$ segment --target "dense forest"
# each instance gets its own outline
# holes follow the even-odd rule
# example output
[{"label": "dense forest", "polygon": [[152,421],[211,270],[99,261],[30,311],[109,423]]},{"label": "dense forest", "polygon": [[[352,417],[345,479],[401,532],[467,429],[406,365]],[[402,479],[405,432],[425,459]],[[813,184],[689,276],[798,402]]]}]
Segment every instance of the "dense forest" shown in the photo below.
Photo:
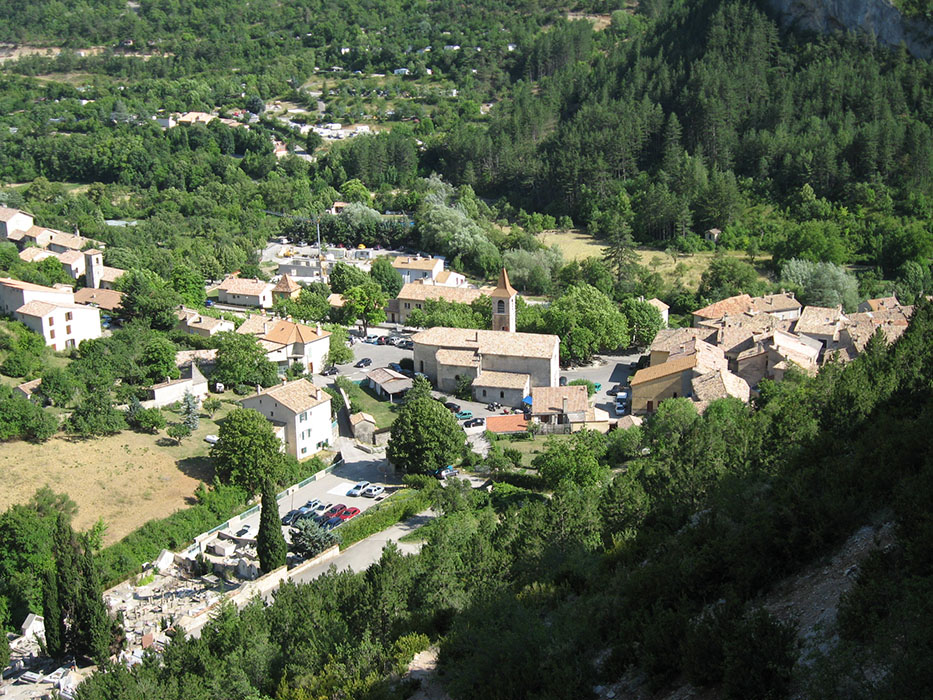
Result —
[{"label": "dense forest", "polygon": [[[926,428],[933,420],[933,277],[933,67],[861,35],[804,36],[784,31],[752,0],[646,0],[640,3],[469,2],[289,0],[278,3],[81,0],[0,1],[0,41],[64,49],[6,61],[0,77],[0,204],[29,210],[39,223],[104,241],[106,263],[125,269],[127,327],[76,351],[67,370],[51,370],[35,337],[16,325],[3,335],[4,375],[43,378],[49,403],[76,407],[68,430],[87,436],[124,429],[126,419],[98,389],[118,387],[112,398],[129,402],[194,339],[171,332],[176,303],[204,304],[204,283],[234,271],[263,276],[257,251],[273,236],[312,242],[318,221],[329,245],[393,247],[444,255],[451,267],[483,282],[505,266],[521,293],[545,297],[549,305],[518,305],[519,329],[560,333],[562,361],[584,361],[600,350],[653,337],[659,318],[645,318],[637,297],[658,296],[678,315],[732,294],[791,288],[804,303],[852,308],[863,298],[891,293],[918,306],[909,330],[890,348],[878,334],[855,362],[763,385],[752,406],[724,399],[699,415],[687,399],[667,400],[643,427],[542,445],[533,474],[517,473],[514,450],[494,442],[486,459],[468,458],[494,482],[491,493],[453,482],[443,490],[421,480],[440,512],[418,556],[405,557],[392,548],[365,574],[329,574],[306,586],[285,586],[271,603],[224,610],[198,640],[180,638],[136,668],[107,667],[80,688],[80,700],[152,698],[405,698],[413,688],[402,676],[414,653],[436,645],[445,685],[453,698],[592,698],[594,685],[621,682],[633,695],[673,690],[687,683],[732,697],[920,698],[933,694],[929,534],[933,460]],[[800,644],[794,620],[765,605],[775,583],[827,558],[862,527],[894,530],[853,572],[834,627]],[[0,517],[0,623],[36,608],[61,503],[42,492]],[[328,287],[313,284],[283,310],[305,321],[334,320],[327,294],[394,283],[340,269]],[[2,386],[1,436],[45,440],[56,430],[41,410]],[[716,248],[698,286],[668,281],[637,257],[635,245],[672,257]],[[171,528],[172,545],[240,506],[246,494],[202,489],[185,527]],[[487,326],[488,304],[429,304],[414,317],[423,325]],[[603,246],[604,256],[569,262],[535,234],[580,229]],[[7,242],[0,246],[0,274],[46,284],[64,281],[56,264],[23,262]],[[103,581],[133,569],[155,549],[161,525],[150,527],[145,546],[122,545],[102,557]],[[374,132],[327,143],[303,126],[331,121],[370,124]],[[274,369],[260,377],[233,376],[249,349],[219,340],[232,386],[275,382]],[[192,110],[216,113],[227,120],[160,128],[151,117]],[[904,11],[929,18],[929,2],[902,0]],[[350,203],[339,215],[322,214],[338,199]]]}]

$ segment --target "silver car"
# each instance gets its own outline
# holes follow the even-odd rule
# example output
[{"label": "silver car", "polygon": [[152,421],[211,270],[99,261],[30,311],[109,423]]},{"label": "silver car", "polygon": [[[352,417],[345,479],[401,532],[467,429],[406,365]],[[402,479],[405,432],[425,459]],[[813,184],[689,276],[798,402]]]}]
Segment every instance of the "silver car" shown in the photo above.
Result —
[{"label": "silver car", "polygon": [[370,482],[366,481],[359,482],[347,492],[347,496],[354,497],[360,496],[365,489],[370,486]]}]

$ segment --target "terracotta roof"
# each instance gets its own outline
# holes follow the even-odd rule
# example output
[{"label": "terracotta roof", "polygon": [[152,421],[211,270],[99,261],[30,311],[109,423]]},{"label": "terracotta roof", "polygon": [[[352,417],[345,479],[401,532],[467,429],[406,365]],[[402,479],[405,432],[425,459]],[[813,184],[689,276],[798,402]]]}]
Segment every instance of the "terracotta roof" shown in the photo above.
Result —
[{"label": "terracotta roof", "polygon": [[563,413],[563,399],[567,398],[567,412],[583,412],[588,408],[589,400],[586,386],[578,385],[570,385],[554,387],[534,387],[531,392],[532,400],[532,414],[555,413]]},{"label": "terracotta roof", "polygon": [[795,333],[828,335],[834,336],[843,317],[841,306],[834,307],[805,306],[796,322],[794,328]]},{"label": "terracotta roof", "polygon": [[693,369],[697,364],[697,358],[695,354],[689,355],[669,360],[666,362],[639,370],[630,380],[631,385],[635,385],[640,384]]},{"label": "terracotta roof", "polygon": [[519,293],[510,285],[508,274],[504,266],[501,270],[497,286],[491,294],[491,297],[496,298],[500,297],[505,298],[510,298],[517,295]]},{"label": "terracotta roof", "polygon": [[860,305],[860,311],[862,306],[868,307],[866,310],[874,311],[878,311],[882,309],[898,308],[900,305],[896,297],[892,295],[893,296],[882,298],[868,299]]},{"label": "terracotta roof", "polygon": [[42,378],[38,378],[27,382],[24,382],[15,387],[27,396],[31,396],[33,392],[37,389],[42,382]]},{"label": "terracotta roof", "polygon": [[523,414],[513,414],[509,415],[491,416],[486,419],[486,429],[494,433],[509,433],[522,432],[527,429],[527,423]]},{"label": "terracotta roof", "polygon": [[655,298],[651,298],[645,302],[656,308],[663,313],[663,311],[668,311],[670,307],[665,303],[659,299]]},{"label": "terracotta roof", "polygon": [[559,339],[556,335],[480,330],[435,327],[416,334],[411,339],[417,344],[454,349],[474,349],[483,354],[535,358],[551,358],[559,346]]},{"label": "terracotta roof", "polygon": [[261,314],[252,314],[236,329],[236,332],[241,334],[262,335],[272,328],[277,319]]},{"label": "terracotta roof", "polygon": [[262,336],[262,340],[289,345],[295,343],[300,343],[305,344],[324,339],[332,335],[327,331],[323,331],[319,334],[316,329],[306,325],[284,320],[279,320],[275,325]]},{"label": "terracotta roof", "polygon": [[489,387],[505,389],[527,389],[531,378],[528,374],[508,372],[490,371],[484,371],[472,381],[472,386]]},{"label": "terracotta roof", "polygon": [[101,277],[100,276],[101,281],[114,282],[125,273],[125,270],[106,266],[102,266]]},{"label": "terracotta roof", "polygon": [[695,356],[697,360],[696,369],[698,372],[703,373],[727,367],[727,361],[724,353],[722,349],[697,338],[694,338],[677,351],[671,354],[667,361],[669,362],[683,356]]},{"label": "terracotta roof", "polygon": [[295,291],[301,289],[300,285],[285,274],[280,279],[273,289],[274,292],[290,293]]},{"label": "terracotta roof", "polygon": [[650,352],[656,352],[661,351],[670,353],[678,350],[687,343],[696,338],[708,341],[716,335],[715,329],[699,328],[675,328],[673,329],[661,329],[656,336],[649,349]]},{"label": "terracotta roof", "polygon": [[487,289],[477,289],[461,287],[457,288],[417,283],[406,283],[397,295],[397,300],[421,302],[420,301],[441,299],[451,302],[470,304],[485,293],[489,294],[491,290]]},{"label": "terracotta roof", "polygon": [[19,252],[18,257],[25,262],[37,262],[50,257],[56,257],[55,253],[39,247],[30,246]]},{"label": "terracotta roof", "polygon": [[28,238],[36,238],[45,233],[53,235],[61,232],[56,231],[53,229],[32,225],[30,228],[23,232],[23,237]]},{"label": "terracotta roof", "polygon": [[436,276],[435,281],[440,284],[445,284],[449,279],[452,273],[450,270],[444,269]]},{"label": "terracotta roof", "polygon": [[280,404],[294,413],[300,413],[331,400],[331,396],[326,392],[305,379],[299,379],[288,383],[278,385],[265,390],[247,398],[254,398],[258,396],[267,396],[273,398]]},{"label": "terracotta roof", "polygon": [[10,288],[14,288],[26,291],[34,291],[49,292],[65,294],[71,294],[71,288],[63,289],[48,287],[27,282],[10,278],[0,278],[0,285]]},{"label": "terracotta roof", "polygon": [[774,294],[757,297],[752,298],[751,308],[756,311],[763,313],[780,312],[789,311],[802,308],[802,304],[794,298],[793,293],[786,292],[784,293]]},{"label": "terracotta roof", "polygon": [[83,288],[76,291],[74,297],[76,303],[83,304],[93,304],[106,310],[115,310],[121,307],[123,293],[115,290],[111,290],[95,288]]},{"label": "terracotta roof", "polygon": [[427,258],[403,256],[397,256],[392,263],[393,267],[399,269],[430,271],[434,269],[439,262],[443,267],[443,261],[438,258]]},{"label": "terracotta roof", "polygon": [[217,288],[228,293],[252,296],[259,296],[264,293],[267,289],[271,288],[270,284],[258,279],[250,279],[235,277],[227,277]]},{"label": "terracotta roof", "polygon": [[342,294],[333,293],[328,296],[327,300],[329,305],[336,308],[340,308],[344,306],[346,302]]},{"label": "terracotta roof", "polygon": [[479,362],[479,356],[477,352],[473,350],[456,350],[441,348],[436,351],[435,356],[438,363],[449,366],[462,367],[478,366]]},{"label": "terracotta roof", "polygon": [[367,378],[380,386],[389,393],[393,394],[408,390],[412,387],[413,383],[411,379],[399,373],[387,368],[377,368],[372,370],[367,374]]},{"label": "terracotta roof", "polygon": [[691,383],[694,401],[708,403],[714,400],[730,396],[738,398],[744,402],[748,402],[750,395],[750,388],[745,380],[726,370],[721,369],[717,371],[707,373],[694,378]]},{"label": "terracotta roof", "polygon": [[71,265],[79,261],[83,261],[85,256],[78,250],[70,250],[66,252],[58,254],[57,256],[60,261],[65,264]]},{"label": "terracotta roof", "polygon": [[11,231],[8,231],[7,237],[7,241],[13,242],[17,241],[21,241],[25,236],[25,232],[21,230],[15,230]]},{"label": "terracotta roof", "polygon": [[52,244],[71,249],[79,252],[90,240],[82,236],[63,232],[55,232],[50,241],[50,246]]},{"label": "terracotta roof", "polygon": [[372,422],[375,426],[375,419],[370,414],[363,412],[358,412],[351,415],[349,419],[351,426],[355,426],[364,421]]},{"label": "terracotta roof", "polygon": [[0,221],[7,222],[11,220],[15,215],[20,214],[25,214],[29,216],[27,213],[20,210],[4,207],[0,207]]},{"label": "terracotta roof", "polygon": [[618,419],[616,423],[618,429],[627,429],[633,427],[642,425],[643,421],[642,417],[631,415],[627,415]]},{"label": "terracotta roof", "polygon": [[186,366],[196,360],[206,363],[212,363],[216,360],[217,348],[212,349],[188,350],[176,352],[175,359],[176,366],[181,367]]},{"label": "terracotta roof", "polygon": [[693,312],[694,316],[711,319],[719,319],[726,315],[743,313],[749,310],[752,306],[752,298],[747,294],[742,294],[721,300]]},{"label": "terracotta roof", "polygon": [[83,251],[84,255],[87,255],[102,254],[102,251],[96,248],[92,248],[87,250]]},{"label": "terracotta roof", "polygon": [[19,307],[15,312],[29,316],[42,317],[47,315],[57,309],[59,305],[43,301],[33,300]]}]

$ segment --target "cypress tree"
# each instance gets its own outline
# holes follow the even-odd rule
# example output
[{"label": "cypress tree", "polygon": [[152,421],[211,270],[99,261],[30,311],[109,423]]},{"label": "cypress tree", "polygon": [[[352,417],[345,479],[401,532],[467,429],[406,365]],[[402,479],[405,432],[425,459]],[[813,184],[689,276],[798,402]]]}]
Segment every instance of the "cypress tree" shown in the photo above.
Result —
[{"label": "cypress tree", "polygon": [[75,619],[75,607],[80,587],[81,572],[77,561],[74,534],[68,518],[61,512],[57,519],[53,542],[55,562],[55,577],[62,632],[61,642],[63,651],[74,651],[78,647],[76,636],[78,632],[77,626],[73,623]]},{"label": "cypress tree", "polygon": [[192,433],[198,429],[199,425],[199,409],[197,400],[190,392],[186,391],[183,400],[182,412],[184,417],[184,424],[189,428]]},{"label": "cypress tree", "polygon": [[77,629],[79,644],[77,651],[90,657],[98,664],[104,663],[110,655],[110,648],[112,639],[113,625],[102,599],[99,580],[90,545],[85,538],[83,545],[84,550],[81,559],[81,572],[83,576],[75,607],[74,625]]},{"label": "cypress tree", "polygon": [[274,488],[271,482],[267,480],[264,484],[262,490],[260,521],[257,539],[257,549],[261,570],[266,573],[286,564],[287,552],[287,546],[281,528]]},{"label": "cypress tree", "polygon": [[56,573],[53,569],[48,569],[43,576],[43,612],[45,627],[45,643],[46,651],[52,658],[61,658],[65,652],[65,642],[66,630],[59,600],[59,591]]}]

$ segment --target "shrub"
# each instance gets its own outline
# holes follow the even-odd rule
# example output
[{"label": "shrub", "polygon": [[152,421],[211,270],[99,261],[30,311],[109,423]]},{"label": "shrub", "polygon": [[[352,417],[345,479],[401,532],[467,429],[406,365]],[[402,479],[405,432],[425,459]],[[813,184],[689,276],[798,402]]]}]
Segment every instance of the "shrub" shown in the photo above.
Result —
[{"label": "shrub", "polygon": [[728,698],[778,698],[786,696],[796,658],[797,637],[794,628],[779,621],[764,609],[758,609],[739,623],[733,636],[727,640],[724,649],[723,689]]}]

